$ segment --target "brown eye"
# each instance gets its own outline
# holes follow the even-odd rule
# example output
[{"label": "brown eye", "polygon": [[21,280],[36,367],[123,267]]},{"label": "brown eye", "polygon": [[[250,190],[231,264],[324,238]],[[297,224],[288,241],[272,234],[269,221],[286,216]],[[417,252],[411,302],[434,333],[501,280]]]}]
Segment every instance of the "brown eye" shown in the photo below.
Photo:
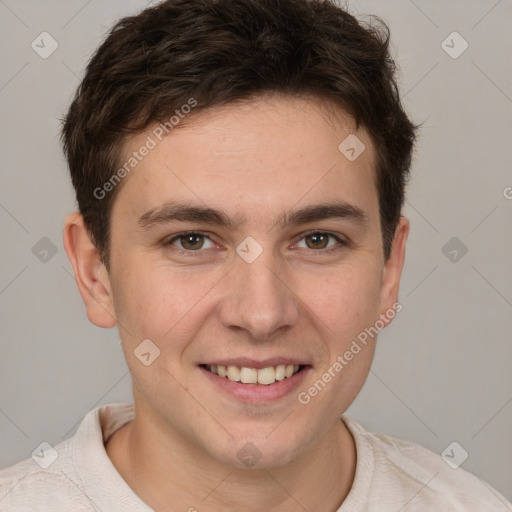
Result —
[{"label": "brown eye", "polygon": [[[183,252],[204,252],[200,249],[205,249],[213,247],[213,244],[207,235],[199,232],[186,232],[177,235],[168,240],[164,245],[171,246],[176,246],[177,249]],[[205,246],[205,242],[209,242],[211,246]]]},{"label": "brown eye", "polygon": [[304,237],[305,240],[311,240],[311,245],[306,242],[307,248],[320,249],[326,249],[328,242],[331,235],[324,233],[313,233]]},{"label": "brown eye", "polygon": [[179,239],[183,248],[189,250],[196,250],[202,247],[204,243],[204,239],[203,235],[192,233],[194,234],[188,234],[180,236]]},{"label": "brown eye", "polygon": [[[348,244],[343,239],[330,232],[311,231],[304,234],[299,242],[299,245],[304,240],[304,246],[298,246],[307,249],[313,249],[313,252],[318,252],[319,254],[328,254],[344,248]],[[331,243],[332,240],[335,243]]]}]

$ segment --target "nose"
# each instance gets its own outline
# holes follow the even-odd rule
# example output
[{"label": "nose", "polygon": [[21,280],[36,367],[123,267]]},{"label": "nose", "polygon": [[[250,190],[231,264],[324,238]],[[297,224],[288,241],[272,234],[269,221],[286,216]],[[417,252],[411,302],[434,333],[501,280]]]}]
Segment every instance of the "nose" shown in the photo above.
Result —
[{"label": "nose", "polygon": [[254,261],[249,263],[242,258],[237,257],[234,263],[235,266],[226,278],[225,291],[220,309],[220,320],[226,328],[246,331],[252,339],[262,341],[269,341],[278,333],[288,329],[296,323],[299,317],[299,301],[288,273],[284,264],[274,259],[271,250],[265,251]]}]

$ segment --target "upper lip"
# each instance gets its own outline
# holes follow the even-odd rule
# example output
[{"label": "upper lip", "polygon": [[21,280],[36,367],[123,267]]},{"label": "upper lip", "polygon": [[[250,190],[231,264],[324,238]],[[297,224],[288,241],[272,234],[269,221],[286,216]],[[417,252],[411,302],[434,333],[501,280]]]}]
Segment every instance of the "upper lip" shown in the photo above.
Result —
[{"label": "upper lip", "polygon": [[213,360],[206,363],[201,363],[211,366],[233,366],[250,368],[259,369],[281,365],[294,365],[303,366],[307,364],[302,360],[295,358],[276,357],[262,360],[257,360],[249,358],[234,358]]}]

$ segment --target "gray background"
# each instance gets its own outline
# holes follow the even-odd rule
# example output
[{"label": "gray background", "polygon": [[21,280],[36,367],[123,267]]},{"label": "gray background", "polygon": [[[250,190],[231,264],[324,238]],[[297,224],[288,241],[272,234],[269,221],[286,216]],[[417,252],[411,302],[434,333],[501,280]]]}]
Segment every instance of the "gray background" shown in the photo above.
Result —
[{"label": "gray background", "polygon": [[[391,26],[393,51],[399,65],[405,107],[416,122],[423,122],[405,212],[412,223],[400,296],[404,309],[380,336],[374,365],[363,391],[347,413],[372,430],[417,442],[439,453],[455,440],[470,454],[461,467],[474,472],[512,500],[512,379],[510,370],[512,317],[512,206],[511,139],[512,115],[512,0],[382,1],[349,1],[350,9],[357,14],[375,13]],[[0,70],[1,154],[0,223],[3,244],[0,265],[0,468],[26,458],[43,439],[54,445],[74,432],[78,423],[89,410],[101,404],[131,400],[130,378],[115,329],[104,330],[89,323],[61,241],[65,215],[75,209],[75,199],[58,139],[59,119],[64,113],[92,51],[99,45],[106,31],[118,17],[137,12],[149,2],[118,0],[112,1],[0,0],[0,39],[3,50]],[[51,56],[44,60],[30,46],[43,30],[49,32],[60,46]],[[470,44],[467,50],[455,60],[440,45],[455,30]],[[55,245],[56,255],[37,252],[45,236]],[[450,38],[446,42],[457,52],[462,41]],[[452,237],[458,238],[445,248]]]}]

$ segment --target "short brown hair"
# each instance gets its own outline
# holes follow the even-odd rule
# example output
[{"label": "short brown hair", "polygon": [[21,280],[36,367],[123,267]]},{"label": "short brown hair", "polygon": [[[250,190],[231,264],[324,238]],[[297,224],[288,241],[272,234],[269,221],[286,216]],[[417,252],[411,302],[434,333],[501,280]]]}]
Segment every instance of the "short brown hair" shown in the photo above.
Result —
[{"label": "short brown hair", "polygon": [[384,255],[387,260],[405,197],[405,186],[408,179],[416,128],[403,111],[395,78],[395,65],[389,54],[389,29],[380,19],[373,17],[378,25],[364,24],[330,0],[166,0],[135,15],[118,20],[92,58],[62,124],[62,140],[79,208],[91,238],[108,270],[110,250],[110,213],[121,184],[100,199],[95,192],[111,179],[120,165],[123,147],[128,138],[166,120],[179,108],[194,99],[194,115],[204,109],[251,98],[270,92],[325,98],[352,116],[357,125],[366,128],[376,149],[376,181],[378,193]]}]

